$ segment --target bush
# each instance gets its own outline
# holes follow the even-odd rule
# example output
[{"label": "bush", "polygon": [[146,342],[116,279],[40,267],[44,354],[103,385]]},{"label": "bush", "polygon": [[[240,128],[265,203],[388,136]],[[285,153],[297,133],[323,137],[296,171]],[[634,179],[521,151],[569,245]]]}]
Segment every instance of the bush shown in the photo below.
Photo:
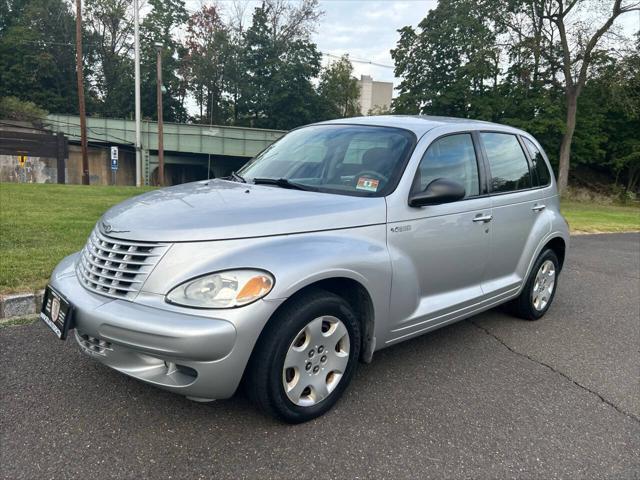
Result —
[{"label": "bush", "polygon": [[31,122],[43,119],[48,114],[45,110],[39,107],[35,103],[28,101],[24,101],[12,96],[0,98],[0,119]]}]

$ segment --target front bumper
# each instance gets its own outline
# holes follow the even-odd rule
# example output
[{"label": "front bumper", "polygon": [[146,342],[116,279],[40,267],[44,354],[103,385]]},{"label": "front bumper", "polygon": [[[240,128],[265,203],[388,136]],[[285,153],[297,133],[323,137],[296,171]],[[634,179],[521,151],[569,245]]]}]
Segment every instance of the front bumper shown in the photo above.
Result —
[{"label": "front bumper", "polygon": [[259,301],[242,308],[226,310],[197,310],[168,306],[160,295],[140,293],[135,302],[108,298],[88,291],[77,280],[74,268],[76,254],[66,258],[57,266],[52,275],[51,285],[71,302],[74,308],[75,338],[84,352],[111,368],[158,387],[200,400],[229,398],[236,390],[257,339],[267,321],[281,301]]}]

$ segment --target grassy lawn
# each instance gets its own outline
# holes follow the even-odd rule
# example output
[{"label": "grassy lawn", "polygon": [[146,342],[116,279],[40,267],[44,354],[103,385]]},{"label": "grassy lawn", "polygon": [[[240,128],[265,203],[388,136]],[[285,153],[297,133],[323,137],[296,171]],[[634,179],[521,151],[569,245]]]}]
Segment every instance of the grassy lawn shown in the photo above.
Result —
[{"label": "grassy lawn", "polygon": [[65,256],[82,248],[97,219],[111,206],[127,198],[143,191],[134,187],[123,187],[37,184],[12,184],[2,183],[0,187],[0,294],[38,289],[45,286],[53,268]]},{"label": "grassy lawn", "polygon": [[640,231],[640,206],[601,205],[597,204],[563,200],[561,204],[561,210],[568,222],[573,233],[596,233],[607,232]]},{"label": "grassy lawn", "polygon": [[[98,218],[111,206],[129,197],[147,190],[133,187],[82,186],[75,185],[10,184],[0,184],[0,294],[38,289],[44,287],[53,268],[63,257],[81,248]],[[573,231],[594,232],[640,231],[640,208],[605,205],[567,201],[561,207]]]}]

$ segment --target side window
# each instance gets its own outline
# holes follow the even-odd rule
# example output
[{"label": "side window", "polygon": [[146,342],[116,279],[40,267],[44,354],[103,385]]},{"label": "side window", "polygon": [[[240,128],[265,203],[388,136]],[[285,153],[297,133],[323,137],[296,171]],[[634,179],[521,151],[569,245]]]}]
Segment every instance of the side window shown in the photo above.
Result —
[{"label": "side window", "polygon": [[533,142],[527,138],[523,137],[522,138],[532,160],[534,175],[534,183],[538,186],[548,186],[551,182],[551,176],[541,152]]},{"label": "side window", "polygon": [[506,192],[520,190],[532,187],[531,175],[526,157],[515,135],[509,134],[489,132],[481,132],[480,136],[484,145],[488,159],[492,181],[491,186],[492,192]]},{"label": "side window", "polygon": [[419,166],[414,183],[414,190],[423,191],[434,179],[445,178],[459,182],[465,187],[466,197],[479,195],[479,182],[477,162],[471,134],[456,134],[443,137],[433,142],[428,148]]}]

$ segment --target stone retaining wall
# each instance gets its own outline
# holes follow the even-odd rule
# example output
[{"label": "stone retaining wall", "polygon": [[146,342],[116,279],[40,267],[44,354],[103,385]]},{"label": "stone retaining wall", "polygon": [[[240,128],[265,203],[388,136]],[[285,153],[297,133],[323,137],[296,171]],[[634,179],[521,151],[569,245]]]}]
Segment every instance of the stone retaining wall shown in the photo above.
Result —
[{"label": "stone retaining wall", "polygon": [[24,317],[39,313],[43,299],[44,290],[41,290],[34,293],[20,293],[16,294],[0,295],[0,320]]}]

